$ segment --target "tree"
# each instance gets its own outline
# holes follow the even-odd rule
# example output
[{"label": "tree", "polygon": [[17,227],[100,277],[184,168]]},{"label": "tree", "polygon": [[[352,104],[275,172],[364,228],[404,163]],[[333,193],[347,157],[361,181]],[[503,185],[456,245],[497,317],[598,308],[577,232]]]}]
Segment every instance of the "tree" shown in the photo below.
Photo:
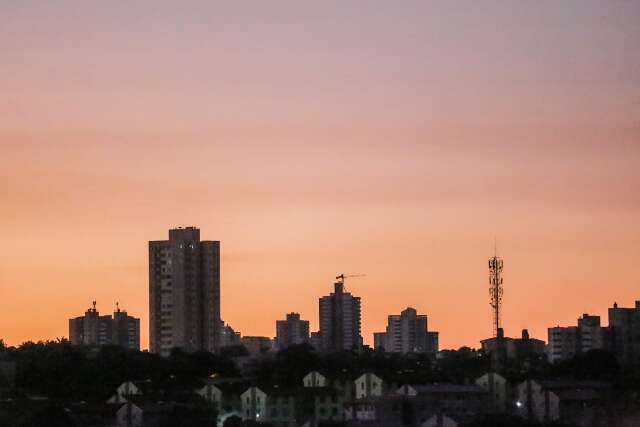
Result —
[{"label": "tree", "polygon": [[557,377],[568,377],[583,380],[600,380],[615,381],[621,370],[614,354],[610,352],[602,350],[591,350],[585,353],[580,354],[571,359],[555,364],[552,369],[552,376]]}]

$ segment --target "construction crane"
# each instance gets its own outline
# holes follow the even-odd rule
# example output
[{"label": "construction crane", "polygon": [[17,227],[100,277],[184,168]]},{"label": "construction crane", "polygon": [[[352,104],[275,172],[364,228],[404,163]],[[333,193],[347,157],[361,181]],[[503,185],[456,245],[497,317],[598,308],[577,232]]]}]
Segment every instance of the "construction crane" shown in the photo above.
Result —
[{"label": "construction crane", "polygon": [[336,280],[339,280],[339,283],[344,284],[344,282],[346,278],[364,277],[367,275],[365,274],[344,274],[344,273],[337,276],[336,275]]}]

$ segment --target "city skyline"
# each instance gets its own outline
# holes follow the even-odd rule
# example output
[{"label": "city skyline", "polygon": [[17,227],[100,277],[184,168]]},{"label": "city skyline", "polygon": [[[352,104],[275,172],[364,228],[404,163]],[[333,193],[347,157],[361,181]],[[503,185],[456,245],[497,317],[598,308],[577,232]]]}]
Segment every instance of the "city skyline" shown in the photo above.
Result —
[{"label": "city skyline", "polygon": [[[183,261],[177,263],[176,254],[171,254],[170,250],[175,252],[179,246],[181,254],[183,251],[190,252],[203,250],[210,251],[213,247],[213,252],[207,255],[206,260],[204,255],[199,255],[192,260],[198,268],[213,273],[213,280],[210,284],[212,288],[214,298],[211,300],[213,304],[210,308],[211,312],[216,313],[217,318],[213,323],[221,325],[210,334],[217,337],[207,344],[199,344],[195,347],[191,348],[187,348],[182,343],[174,346],[190,351],[193,351],[200,347],[209,351],[218,352],[222,347],[217,343],[220,339],[221,329],[225,323],[230,326],[219,314],[222,306],[220,294],[221,282],[219,275],[221,270],[220,261],[221,256],[220,245],[220,241],[200,241],[200,228],[192,226],[179,226],[168,230],[170,240],[161,241],[155,240],[148,242],[149,246],[149,274],[148,279],[149,301],[149,310],[146,316],[149,320],[150,325],[154,324],[151,313],[153,308],[152,300],[157,300],[158,307],[162,306],[164,311],[164,304],[160,304],[160,289],[172,289],[172,293],[176,292],[175,283],[172,287],[171,282],[180,282],[181,275],[176,276],[175,272],[166,277],[169,281],[169,288],[166,288],[164,283],[165,273],[171,273],[170,269],[165,272],[165,268],[169,268],[178,264],[182,265]],[[320,327],[321,323],[319,320],[316,326],[310,327],[311,323],[307,320],[303,320],[307,325],[307,341],[321,351],[335,351],[330,345],[327,349],[325,344],[321,344]],[[272,334],[257,334],[247,333],[241,330],[237,331],[244,337],[251,338],[267,338],[271,340],[275,348],[278,348],[277,342],[279,323],[284,321],[275,319],[275,327]],[[350,297],[350,293],[346,293],[345,279],[354,277],[359,278],[366,277],[366,274],[359,274],[353,275],[344,273],[334,278],[336,281],[334,284],[336,292],[345,290],[346,295]],[[372,332],[372,337],[370,338],[363,333],[357,336],[362,340],[363,344],[367,344],[372,348],[377,348],[374,344],[378,338],[376,335],[380,335],[380,332]],[[140,347],[141,349],[159,353],[166,356],[174,345],[170,345],[161,351],[159,345],[155,351],[151,348],[146,348]],[[320,315],[322,315],[323,309],[323,304],[333,297],[334,293],[330,293],[331,296],[318,297],[318,301],[320,304]],[[300,313],[291,312],[286,314],[287,319],[295,320],[300,321]],[[360,298],[356,297],[358,308],[357,324],[360,325],[361,312],[360,309],[361,305]],[[426,315],[422,315],[423,322],[425,337],[429,334],[433,334],[434,332],[427,332],[426,324],[427,324]],[[416,317],[416,311],[413,307],[407,306],[401,313],[412,313]],[[570,329],[573,327],[560,327],[560,321],[556,326],[548,327],[549,337],[551,329]],[[494,242],[494,253],[493,257],[489,258],[489,267],[491,267],[491,260],[498,256],[497,247]],[[195,280],[195,283],[206,279],[200,279],[200,273],[196,273],[189,281]],[[69,339],[73,341],[71,336],[77,332],[72,332],[71,324],[74,318],[69,320]],[[138,342],[146,341],[150,343],[154,340],[152,338],[151,325],[150,327],[148,340],[143,339]],[[469,343],[464,343],[458,347],[466,346],[474,348],[478,348],[482,347]],[[495,316],[493,307],[490,302],[492,315],[491,316],[493,326],[495,326]],[[96,301],[92,301],[93,309],[89,309],[86,313],[95,312]],[[438,349],[438,332],[435,332],[435,349]],[[115,312],[120,313],[119,302],[116,302],[114,316]],[[394,320],[398,315],[388,314],[389,323],[393,317]],[[158,335],[164,329],[160,327],[160,320],[158,320]],[[140,333],[139,318],[138,321],[138,336]],[[635,306],[638,307],[638,300],[634,300]],[[616,309],[618,305],[616,300],[613,305]],[[193,338],[187,341],[193,342],[198,341]],[[491,335],[487,335],[484,340],[490,339]],[[492,277],[491,268],[489,268],[489,276]],[[184,278],[190,277],[192,273],[188,273]],[[161,269],[160,260],[164,260]],[[310,331],[315,329],[316,332],[309,334]],[[544,336],[540,339],[544,342],[546,338]],[[173,302],[173,300],[169,301],[162,300],[162,302]],[[358,331],[362,330],[361,326],[358,326]],[[173,262],[166,261],[171,258]],[[152,294],[158,294],[154,298]],[[529,331],[526,327],[523,331]],[[314,340],[314,334],[318,334]],[[199,249],[201,244],[203,249]],[[502,261],[502,257],[497,258]],[[163,273],[161,278],[159,273]],[[202,308],[206,312],[207,308]],[[164,265],[168,263],[169,267]],[[480,345],[483,339],[480,339]],[[606,310],[610,311],[611,307]],[[330,311],[334,311],[333,307]],[[325,312],[325,316],[329,315]]]},{"label": "city skyline", "polygon": [[67,336],[67,319],[84,312],[94,299],[109,313],[118,301],[141,321],[141,348],[149,348],[147,244],[172,227],[196,225],[221,243],[221,317],[237,331],[254,336],[273,336],[275,320],[295,311],[318,330],[317,299],[329,290],[340,272],[367,275],[347,282],[347,291],[362,298],[362,337],[371,346],[373,332],[384,331],[388,315],[411,307],[429,316],[429,327],[440,333],[440,349],[472,345],[492,335],[486,263],[497,239],[499,255],[505,260],[502,320],[507,337],[527,329],[532,337],[546,339],[548,326],[574,325],[580,312],[605,318],[612,303],[631,308],[638,297],[640,246],[640,49],[639,2],[583,0],[509,5],[496,1],[384,3],[325,2],[313,6],[292,1],[250,5],[197,2],[190,6],[144,0],[125,5],[26,1],[0,5],[0,160],[0,338],[11,344]]},{"label": "city skyline", "polygon": [[[277,322],[277,318],[274,318],[272,322],[267,322],[267,325],[262,325],[258,328],[250,329],[248,331],[235,327],[236,330],[242,334],[242,336],[248,336],[267,337],[271,339],[275,339],[277,330],[273,325]],[[149,325],[149,317],[150,313],[147,305],[147,311],[139,315],[143,323],[143,328],[141,328],[141,337],[140,341],[142,350],[151,350],[145,343],[149,344],[149,335],[144,335],[144,324]],[[362,332],[363,343],[368,345],[373,348],[374,342],[373,336],[378,333],[371,327],[366,327],[366,323],[364,323],[362,328],[363,332]],[[475,348],[480,348],[480,341],[492,336],[492,333],[488,333],[478,339],[478,342],[465,342],[448,347],[441,347],[441,349],[452,348],[456,348],[464,346]],[[548,329],[552,324],[555,326],[565,325],[566,321],[560,321],[556,320],[549,323],[543,329],[542,333],[538,334],[534,333],[534,336],[545,341],[547,337],[546,334]],[[606,302],[601,301],[601,307],[591,311],[599,315],[607,312],[608,305],[621,303],[620,301],[616,300],[610,304]],[[200,230],[196,227],[190,226],[181,226],[170,229],[170,232],[187,232],[194,229],[199,235]],[[316,331],[319,329],[320,324],[318,320],[310,321],[310,331]],[[494,325],[494,321],[493,310],[488,302],[487,302],[488,312],[490,313],[487,318]],[[23,341],[12,343],[11,341],[4,339],[5,343],[12,345],[17,345],[25,341],[36,341],[39,339],[27,339]],[[506,329],[508,332],[504,335],[514,334],[512,335],[517,335],[518,330],[507,327]],[[147,277],[147,283],[145,284],[148,291],[150,285],[149,281],[151,277]],[[65,337],[66,333],[59,336],[46,338],[44,339],[49,339]],[[261,333],[255,333],[256,330],[263,331],[267,331],[273,329],[271,333],[267,332]],[[162,243],[164,242],[149,241],[148,244]],[[227,322],[223,316],[222,321],[231,325],[234,326],[231,322]],[[115,310],[118,310],[118,303],[116,300],[114,307]],[[404,310],[408,307],[412,309],[408,303],[401,309]],[[310,320],[316,318],[319,316],[309,315]],[[392,316],[390,311],[385,317],[385,323],[387,316]],[[441,327],[446,330],[448,326],[444,325]],[[534,319],[529,319],[532,323],[536,323]],[[217,302],[224,308],[224,303],[220,304],[220,301]],[[220,245],[220,241],[216,241],[215,244]],[[366,311],[362,317],[366,319]],[[494,254],[496,252],[495,243],[494,244]],[[366,275],[355,275],[360,279],[358,276],[368,276]],[[217,285],[224,289],[224,285]],[[366,279],[369,277],[362,277],[362,279]],[[632,302],[638,301],[635,298]],[[529,329],[526,326],[522,329]],[[364,332],[365,331],[371,331],[371,333]],[[626,305],[623,301],[622,306]],[[293,311],[297,310],[294,306]],[[207,244],[212,242],[203,242]],[[318,295],[315,300],[318,301]],[[220,270],[224,269],[223,265]],[[217,310],[222,311],[219,307]],[[223,279],[219,281],[223,283]],[[606,317],[602,314],[602,318]],[[571,315],[567,318],[571,319]],[[313,341],[313,337],[311,337],[311,341]],[[633,305],[630,302],[628,305]],[[147,326],[147,331],[150,331]],[[570,324],[571,320],[567,322]],[[220,258],[224,258],[222,255]],[[366,301],[364,303],[366,307]],[[318,311],[316,306],[316,312]],[[487,301],[489,301],[488,296]],[[447,342],[445,337],[445,342]]]}]

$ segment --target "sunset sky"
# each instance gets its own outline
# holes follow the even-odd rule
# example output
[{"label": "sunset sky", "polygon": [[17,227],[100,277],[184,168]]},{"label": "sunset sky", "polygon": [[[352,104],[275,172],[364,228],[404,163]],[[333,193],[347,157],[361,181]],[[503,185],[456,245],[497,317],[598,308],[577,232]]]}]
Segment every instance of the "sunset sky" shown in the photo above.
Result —
[{"label": "sunset sky", "polygon": [[546,327],[573,324],[583,312],[604,316],[614,301],[629,307],[640,297],[640,2],[630,0],[508,1],[345,1],[193,2],[155,1],[109,2],[23,0],[0,3],[0,337],[10,344],[68,336],[68,318],[83,314],[94,299],[104,315],[112,311],[116,302],[142,320],[141,347],[148,347],[148,240],[166,239],[169,227],[198,225],[204,239],[222,241],[222,318],[245,335],[275,335],[275,321],[296,310],[318,329],[318,298],[330,291],[336,273],[367,274],[347,281],[347,289],[362,298],[364,340],[372,344],[372,332],[384,330],[387,316],[410,306],[429,316],[429,327],[440,332],[440,348],[473,346],[491,334],[487,262],[496,244],[505,261],[504,328],[511,337],[527,327],[533,336],[547,340]]}]

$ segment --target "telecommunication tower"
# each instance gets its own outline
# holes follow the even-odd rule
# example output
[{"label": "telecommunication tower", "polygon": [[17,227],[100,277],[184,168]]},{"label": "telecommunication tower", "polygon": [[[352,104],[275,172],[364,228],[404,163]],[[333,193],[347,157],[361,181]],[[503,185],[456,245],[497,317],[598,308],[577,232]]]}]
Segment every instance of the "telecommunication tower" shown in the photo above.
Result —
[{"label": "telecommunication tower", "polygon": [[501,325],[501,318],[500,318],[503,294],[503,277],[502,279],[503,259],[498,257],[496,252],[493,257],[489,259],[488,263],[490,276],[489,279],[490,286],[489,290],[490,296],[490,303],[493,313],[493,322],[494,336],[498,336]]}]

